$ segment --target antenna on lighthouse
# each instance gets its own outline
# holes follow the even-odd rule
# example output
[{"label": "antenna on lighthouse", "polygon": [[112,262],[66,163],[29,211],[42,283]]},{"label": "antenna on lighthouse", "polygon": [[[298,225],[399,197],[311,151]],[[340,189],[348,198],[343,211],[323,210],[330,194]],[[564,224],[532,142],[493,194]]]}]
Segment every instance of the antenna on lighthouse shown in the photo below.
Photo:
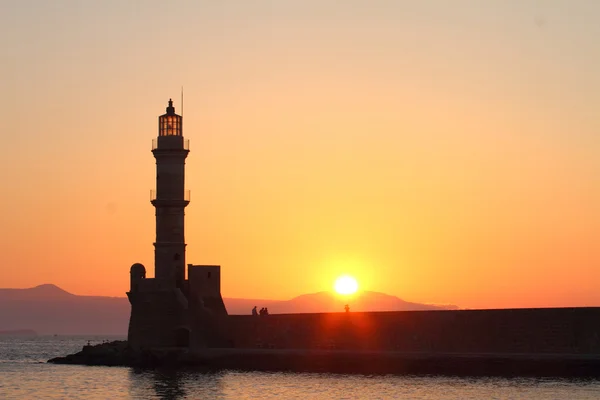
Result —
[{"label": "antenna on lighthouse", "polygon": [[181,88],[181,129],[183,135],[183,85]]}]

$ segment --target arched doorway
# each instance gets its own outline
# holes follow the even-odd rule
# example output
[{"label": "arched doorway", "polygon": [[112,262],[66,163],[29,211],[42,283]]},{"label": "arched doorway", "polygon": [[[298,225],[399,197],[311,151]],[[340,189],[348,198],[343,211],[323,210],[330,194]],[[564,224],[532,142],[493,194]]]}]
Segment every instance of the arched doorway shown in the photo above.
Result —
[{"label": "arched doorway", "polygon": [[184,327],[180,327],[175,330],[175,343],[177,347],[189,347],[190,337],[190,332],[188,328]]}]

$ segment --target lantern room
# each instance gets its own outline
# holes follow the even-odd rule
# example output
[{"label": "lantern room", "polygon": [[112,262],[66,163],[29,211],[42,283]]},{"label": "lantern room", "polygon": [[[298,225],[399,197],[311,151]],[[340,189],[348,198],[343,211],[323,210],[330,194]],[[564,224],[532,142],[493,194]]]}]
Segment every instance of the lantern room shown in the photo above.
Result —
[{"label": "lantern room", "polygon": [[169,99],[168,106],[166,109],[166,114],[159,116],[159,137],[166,136],[182,136],[182,117],[176,114],[175,113],[175,109],[173,103],[171,99]]}]

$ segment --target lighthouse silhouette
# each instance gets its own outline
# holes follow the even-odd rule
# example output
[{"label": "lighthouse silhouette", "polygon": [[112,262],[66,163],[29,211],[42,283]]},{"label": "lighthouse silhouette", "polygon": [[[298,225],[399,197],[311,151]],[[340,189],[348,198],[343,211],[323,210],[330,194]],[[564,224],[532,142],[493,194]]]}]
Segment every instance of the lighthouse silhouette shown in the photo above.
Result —
[{"label": "lighthouse silhouette", "polygon": [[156,211],[155,267],[156,278],[169,282],[178,288],[184,290],[185,274],[185,245],[184,230],[185,208],[189,203],[189,192],[185,193],[185,161],[189,152],[188,141],[184,141],[182,129],[182,116],[175,114],[172,100],[170,99],[165,114],[159,117],[158,137],[154,143],[152,151],[156,160],[156,190],[151,193],[151,201]]},{"label": "lighthouse silhouette", "polygon": [[207,337],[207,327],[218,324],[218,318],[228,315],[220,292],[220,265],[197,265],[189,264],[186,277],[185,208],[190,204],[190,192],[185,190],[185,161],[189,153],[189,141],[183,138],[183,118],[176,111],[170,98],[165,114],[158,116],[158,136],[152,141],[152,152],[156,160],[156,189],[151,190],[151,203],[155,208],[156,227],[155,252],[155,276],[151,278],[146,277],[146,268],[140,263],[133,264],[130,269],[130,289],[127,293],[131,306],[131,312],[128,334],[128,343],[133,349],[164,347],[207,347],[216,339]]}]

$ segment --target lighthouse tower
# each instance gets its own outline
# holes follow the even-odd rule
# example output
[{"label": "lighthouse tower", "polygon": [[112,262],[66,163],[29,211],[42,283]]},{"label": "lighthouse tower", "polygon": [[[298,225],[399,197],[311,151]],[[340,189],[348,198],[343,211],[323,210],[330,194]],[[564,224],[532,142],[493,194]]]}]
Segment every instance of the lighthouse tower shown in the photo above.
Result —
[{"label": "lighthouse tower", "polygon": [[189,151],[188,141],[184,140],[182,129],[182,116],[175,114],[172,100],[170,99],[164,115],[159,116],[158,136],[153,143],[152,151],[156,160],[156,190],[151,193],[151,201],[156,213],[155,270],[155,277],[167,285],[178,288],[185,292],[185,264],[184,211],[189,202],[189,192],[185,192],[185,161]]},{"label": "lighthouse tower", "polygon": [[128,336],[129,345],[135,350],[160,347],[221,346],[224,339],[219,330],[219,321],[228,315],[220,291],[220,265],[197,265],[187,264],[187,280],[186,275],[184,220],[184,211],[190,200],[189,193],[185,189],[185,161],[189,152],[188,141],[183,138],[182,116],[176,114],[173,102],[169,100],[166,113],[158,117],[158,137],[153,140],[152,152],[156,160],[156,189],[151,191],[151,202],[155,209],[156,227],[155,252],[155,277],[146,278],[146,268],[140,263],[133,264],[130,269],[130,289],[127,293],[131,306]]}]

